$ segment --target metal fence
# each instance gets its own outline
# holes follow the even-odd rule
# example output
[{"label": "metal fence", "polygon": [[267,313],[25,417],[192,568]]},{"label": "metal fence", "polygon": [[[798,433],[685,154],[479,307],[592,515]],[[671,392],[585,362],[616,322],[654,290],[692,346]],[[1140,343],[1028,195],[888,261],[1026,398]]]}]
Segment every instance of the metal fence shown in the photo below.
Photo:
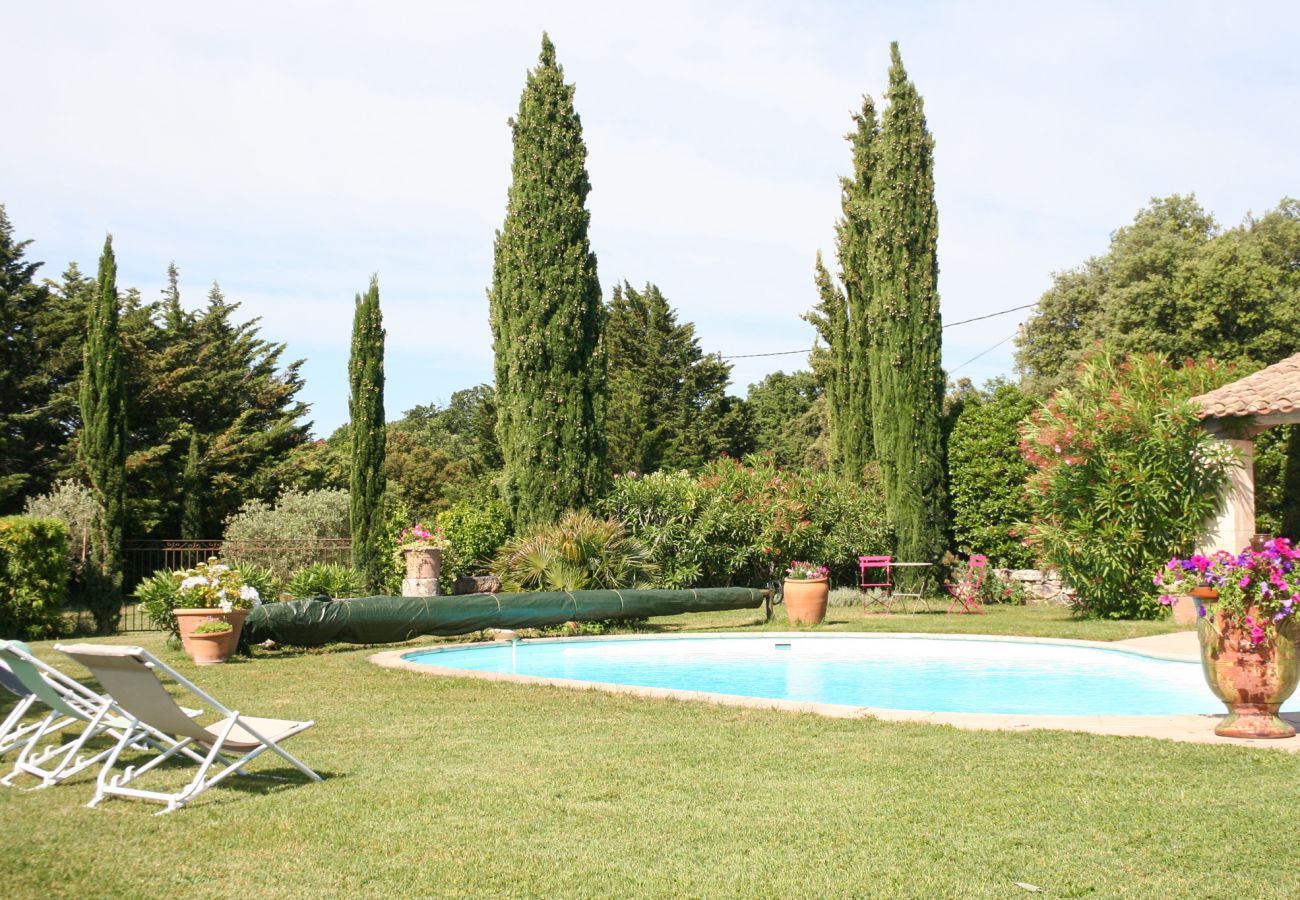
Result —
[{"label": "metal fence", "polygon": [[140,582],[155,572],[187,569],[214,557],[230,563],[249,563],[269,567],[280,579],[287,579],[297,569],[316,563],[349,564],[351,556],[350,538],[307,538],[309,539],[219,540],[130,540],[124,542],[123,594],[128,598],[122,609],[119,630],[124,632],[149,630],[153,628],[131,596]]}]

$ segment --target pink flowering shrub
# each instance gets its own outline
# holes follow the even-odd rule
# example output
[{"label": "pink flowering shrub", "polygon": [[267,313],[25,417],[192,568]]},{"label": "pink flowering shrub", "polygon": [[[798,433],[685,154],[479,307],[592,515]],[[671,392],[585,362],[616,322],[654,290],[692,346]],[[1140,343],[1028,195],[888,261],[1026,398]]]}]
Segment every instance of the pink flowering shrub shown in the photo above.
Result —
[{"label": "pink flowering shrub", "polygon": [[1148,574],[1172,555],[1190,553],[1201,530],[1216,508],[1220,488],[1234,459],[1220,449],[1201,426],[1188,399],[1230,380],[1232,374],[1212,361],[1172,366],[1157,354],[1136,355],[1124,360],[1099,350],[1082,362],[1072,386],[1060,390],[1032,415],[1021,432],[1021,452],[1033,468],[1027,486],[1033,518],[1019,529],[1040,558],[1056,568],[1078,595],[1080,613],[1108,618],[1154,618],[1162,610],[1149,589]]}]

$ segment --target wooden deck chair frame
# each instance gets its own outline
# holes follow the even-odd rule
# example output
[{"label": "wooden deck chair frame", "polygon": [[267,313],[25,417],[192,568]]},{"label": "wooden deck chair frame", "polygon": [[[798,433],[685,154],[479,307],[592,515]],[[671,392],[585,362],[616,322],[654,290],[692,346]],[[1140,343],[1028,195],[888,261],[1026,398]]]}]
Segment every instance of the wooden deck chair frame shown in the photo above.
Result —
[{"label": "wooden deck chair frame", "polygon": [[[0,780],[0,785],[13,786],[18,775],[27,774],[40,780],[37,788],[49,787],[67,779],[105,760],[112,751],[111,747],[85,757],[88,741],[102,734],[116,741],[128,733],[130,722],[109,698],[99,694],[31,654],[27,646],[17,641],[2,641],[0,645],[0,658],[9,672],[29,693],[25,713],[37,700],[49,709],[49,713],[32,727],[25,727],[16,743],[21,750],[11,771]],[[174,742],[149,728],[130,742],[140,749],[149,749]],[[65,742],[60,731],[82,725],[80,732]]]},{"label": "wooden deck chair frame", "polygon": [[[86,805],[94,807],[110,795],[142,799],[166,804],[160,815],[180,808],[231,774],[244,774],[241,769],[269,749],[315,782],[323,778],[283,749],[279,743],[313,726],[315,721],[292,721],[249,717],[230,709],[141,647],[85,644],[73,645],[55,644],[55,648],[90,669],[105,690],[131,719],[133,727],[123,734],[98,775],[96,796]],[[131,787],[138,778],[179,753],[185,753],[198,761],[199,771],[185,787],[174,793]],[[177,739],[176,743],[139,767],[128,766],[120,774],[113,774],[121,753],[144,728],[152,728]],[[160,672],[224,718],[206,728],[188,716],[166,690]],[[233,760],[225,758],[222,751],[244,754]]]},{"label": "wooden deck chair frame", "polygon": [[949,584],[948,589],[953,599],[947,612],[987,614],[977,597],[987,572],[987,556],[975,553],[969,559],[966,571],[960,584]]}]

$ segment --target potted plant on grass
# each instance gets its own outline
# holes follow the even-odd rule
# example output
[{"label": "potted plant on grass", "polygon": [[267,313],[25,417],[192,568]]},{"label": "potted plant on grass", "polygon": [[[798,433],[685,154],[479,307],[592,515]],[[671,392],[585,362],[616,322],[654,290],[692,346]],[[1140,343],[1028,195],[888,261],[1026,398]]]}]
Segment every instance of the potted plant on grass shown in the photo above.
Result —
[{"label": "potted plant on grass", "polygon": [[1172,558],[1153,582],[1164,591],[1159,602],[1169,606],[1177,593],[1191,594],[1196,600],[1203,672],[1212,691],[1227,705],[1230,714],[1214,729],[1218,735],[1253,738],[1285,738],[1296,734],[1295,727],[1278,716],[1278,710],[1300,683],[1300,567],[1300,555],[1285,537],[1267,541],[1260,552],[1247,547],[1238,556],[1222,550],[1209,557],[1199,554],[1185,560]]},{"label": "potted plant on grass", "polygon": [[819,624],[825,619],[829,589],[828,579],[829,571],[826,567],[807,562],[794,561],[788,570],[784,582],[783,593],[788,619],[791,624]]},{"label": "potted plant on grass", "polygon": [[[175,620],[177,633],[186,652],[198,665],[222,664],[235,650],[244,620],[250,609],[261,604],[260,594],[252,585],[246,584],[239,570],[226,565],[213,558],[191,569],[172,573],[172,578],[176,585],[175,607],[169,611]],[[229,632],[217,644],[218,654],[208,653],[212,639],[194,640],[195,630],[204,623],[215,621],[229,624]]]},{"label": "potted plant on grass", "polygon": [[397,552],[405,561],[405,576],[402,587],[403,596],[428,596],[437,594],[442,551],[449,546],[441,525],[430,529],[422,523],[417,523],[399,532]]}]

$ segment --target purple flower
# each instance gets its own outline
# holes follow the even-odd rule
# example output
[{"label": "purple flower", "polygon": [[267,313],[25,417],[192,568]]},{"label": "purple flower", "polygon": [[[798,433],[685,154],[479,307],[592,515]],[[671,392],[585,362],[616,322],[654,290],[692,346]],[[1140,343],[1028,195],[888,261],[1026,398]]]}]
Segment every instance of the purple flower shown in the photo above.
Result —
[{"label": "purple flower", "polygon": [[1238,587],[1244,589],[1248,587],[1250,583],[1250,578],[1248,575],[1242,577],[1238,583]]}]

